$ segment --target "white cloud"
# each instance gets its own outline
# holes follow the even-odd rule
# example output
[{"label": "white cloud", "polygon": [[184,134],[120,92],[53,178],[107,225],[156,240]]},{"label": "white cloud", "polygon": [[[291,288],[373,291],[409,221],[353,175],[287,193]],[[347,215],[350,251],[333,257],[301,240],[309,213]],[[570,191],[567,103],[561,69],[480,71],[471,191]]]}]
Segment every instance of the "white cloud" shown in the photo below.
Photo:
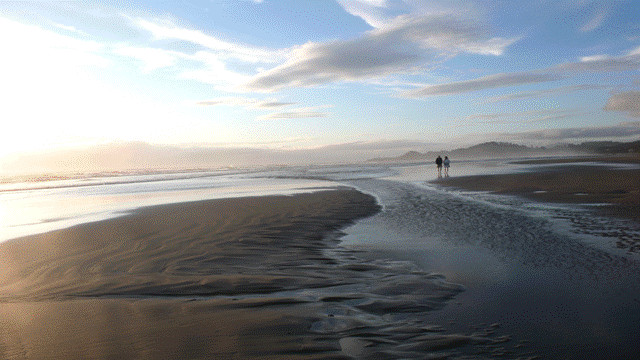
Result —
[{"label": "white cloud", "polygon": [[287,119],[312,118],[319,118],[326,117],[330,114],[319,110],[323,108],[327,108],[327,106],[321,106],[319,107],[307,107],[292,109],[290,111],[273,113],[258,117],[257,120],[264,120]]},{"label": "white cloud", "polygon": [[583,84],[584,85],[578,85],[566,86],[554,88],[535,91],[510,93],[508,94],[487,98],[485,102],[492,103],[519,99],[544,97],[553,95],[566,94],[581,91],[596,90],[609,88],[608,86]]},{"label": "white cloud", "polygon": [[56,28],[62,29],[69,32],[79,34],[84,36],[88,36],[89,35],[85,32],[80,30],[73,26],[56,23],[53,23],[53,26],[58,27]]},{"label": "white cloud", "polygon": [[192,55],[188,56],[188,59],[198,62],[201,67],[191,70],[181,70],[178,77],[182,79],[189,79],[209,84],[216,85],[221,89],[228,91],[234,91],[240,85],[246,82],[251,76],[231,70],[227,67],[227,63],[216,54],[205,51],[200,51]]},{"label": "white cloud", "polygon": [[628,52],[627,56],[640,56],[640,47],[636,48]]},{"label": "white cloud", "polygon": [[208,106],[235,106],[251,108],[262,109],[268,109],[284,107],[296,104],[291,102],[282,102],[275,100],[262,100],[253,98],[241,97],[222,97],[220,98],[215,98],[213,99],[200,101],[196,103],[197,105]]},{"label": "white cloud", "polygon": [[[170,21],[150,20],[139,18],[129,19],[135,26],[151,34],[157,43],[157,48],[128,46],[118,48],[114,51],[119,55],[131,57],[142,62],[143,71],[148,72],[163,68],[170,68],[177,74],[177,78],[192,80],[216,86],[220,89],[228,91],[240,91],[239,86],[249,81],[251,74],[256,72],[263,64],[272,64],[283,59],[288,50],[273,50],[245,45],[223,40],[200,31],[179,26]],[[165,45],[161,40],[177,40],[196,46],[197,51],[192,53],[173,51],[161,47]]]},{"label": "white cloud", "polygon": [[583,57],[578,62],[566,63],[544,69],[525,72],[495,74],[475,79],[427,86],[402,93],[404,97],[426,97],[440,95],[452,95],[489,89],[516,86],[520,85],[554,81],[574,76],[579,73],[588,72],[611,72],[634,71],[640,69],[640,49],[634,49],[626,54],[619,56],[596,55]]},{"label": "white cloud", "polygon": [[356,81],[382,77],[397,73],[408,72],[440,61],[444,58],[462,53],[470,53],[486,55],[501,55],[505,48],[517,40],[489,37],[485,28],[471,19],[461,18],[454,14],[444,12],[427,14],[417,16],[407,15],[398,16],[383,27],[366,32],[362,37],[350,40],[340,40],[324,43],[308,43],[294,49],[285,63],[255,76],[247,84],[248,89],[259,91],[272,91],[287,87],[311,86],[338,81]]},{"label": "white cloud", "polygon": [[338,2],[348,13],[361,18],[372,27],[377,28],[382,27],[388,19],[384,12],[383,8],[387,6],[387,1],[383,0],[338,0]]},{"label": "white cloud", "polygon": [[127,46],[123,47],[115,48],[114,52],[119,55],[136,59],[142,63],[142,68],[144,72],[151,72],[158,69],[174,66],[180,57],[184,57],[183,55],[177,52],[154,48],[144,48],[138,47]]},{"label": "white cloud", "polygon": [[605,107],[605,110],[610,111],[624,112],[635,118],[640,118],[640,92],[636,91],[628,91],[630,92],[625,92],[614,94],[609,98]]},{"label": "white cloud", "polygon": [[[0,45],[3,49],[3,54],[0,59],[6,69],[6,62],[14,59],[18,62],[19,68],[23,68],[32,62],[47,65],[56,64],[52,68],[59,66],[65,69],[77,66],[104,66],[109,63],[104,56],[105,45],[97,42],[58,34],[36,26],[26,25],[0,17],[0,33],[5,34],[0,41]],[[38,71],[36,66],[30,70]],[[46,58],[41,57],[46,54]]]},{"label": "white cloud", "polygon": [[134,24],[143,29],[149,32],[158,40],[170,39],[183,41],[202,46],[208,50],[213,51],[221,57],[235,59],[250,63],[269,62],[274,62],[281,58],[284,54],[278,51],[248,46],[226,41],[217,38],[206,34],[199,30],[194,30],[181,27],[169,22],[159,23],[140,18],[133,19]]},{"label": "white cloud", "polygon": [[529,72],[522,72],[520,73],[504,73],[492,75],[470,80],[433,85],[427,86],[420,89],[404,92],[402,95],[406,97],[413,97],[415,98],[442,95],[452,95],[481,90],[534,83],[546,82],[558,80],[562,77],[554,74]]},{"label": "white cloud", "polygon": [[562,71],[585,72],[604,72],[619,71],[638,70],[640,67],[640,52],[636,52],[637,49],[624,55],[618,56],[598,55],[582,57],[579,62],[567,63],[548,69],[551,71]]}]

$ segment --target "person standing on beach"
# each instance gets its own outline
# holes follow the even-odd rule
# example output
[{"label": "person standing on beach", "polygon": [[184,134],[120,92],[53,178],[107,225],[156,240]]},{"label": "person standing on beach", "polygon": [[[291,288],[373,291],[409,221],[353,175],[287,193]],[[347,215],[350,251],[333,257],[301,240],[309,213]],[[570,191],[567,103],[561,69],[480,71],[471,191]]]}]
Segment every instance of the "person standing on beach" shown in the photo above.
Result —
[{"label": "person standing on beach", "polygon": [[444,167],[444,173],[445,177],[448,177],[449,175],[450,160],[449,160],[448,156],[445,156],[443,163]]},{"label": "person standing on beach", "polygon": [[442,156],[438,156],[435,161],[437,167],[438,177],[442,177],[442,167],[443,161],[441,157]]}]

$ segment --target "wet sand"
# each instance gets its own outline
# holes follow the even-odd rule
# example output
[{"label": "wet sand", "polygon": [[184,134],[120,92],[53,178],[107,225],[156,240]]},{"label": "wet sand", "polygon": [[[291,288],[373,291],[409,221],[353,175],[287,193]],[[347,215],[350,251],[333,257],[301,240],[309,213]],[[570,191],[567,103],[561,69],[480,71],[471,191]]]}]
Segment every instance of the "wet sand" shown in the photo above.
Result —
[{"label": "wet sand", "polygon": [[337,245],[340,229],[380,210],[374,198],[354,190],[343,189],[309,194],[214,200],[143,208],[122,217],[13,240],[0,244],[0,359],[191,359],[202,358],[233,359],[420,358],[432,352],[461,350],[467,346],[498,347],[504,340],[489,336],[445,334],[436,326],[427,326],[419,315],[440,308],[463,290],[460,286],[446,282],[442,276],[427,273],[407,262],[360,258],[357,251],[344,249]]},{"label": "wet sand", "polygon": [[603,164],[597,165],[582,165],[578,162],[593,161],[605,161],[612,164],[640,164],[640,157],[622,157],[620,158],[592,158],[556,159],[521,162],[527,164],[546,165],[539,167],[536,171],[510,174],[451,177],[438,179],[432,182],[440,185],[474,191],[485,191],[501,194],[515,195],[542,202],[607,205],[598,207],[601,213],[631,219],[640,223],[640,169],[636,168],[612,167]]},{"label": "wet sand", "polygon": [[[497,358],[526,358],[538,356],[543,359],[635,359],[640,352],[638,340],[639,300],[638,276],[640,267],[637,253],[630,253],[638,243],[640,226],[633,221],[592,214],[591,207],[538,204],[516,196],[497,197],[489,195],[444,190],[439,187],[380,180],[363,180],[355,183],[359,188],[369,191],[377,190],[386,210],[370,218],[364,219],[350,229],[343,245],[384,256],[413,261],[422,268],[441,273],[450,281],[464,285],[465,289],[447,307],[431,312],[427,322],[442,324],[451,332],[486,331],[486,324],[495,324],[495,334],[511,337],[511,343],[494,353]],[[475,176],[464,180],[472,184]]]}]

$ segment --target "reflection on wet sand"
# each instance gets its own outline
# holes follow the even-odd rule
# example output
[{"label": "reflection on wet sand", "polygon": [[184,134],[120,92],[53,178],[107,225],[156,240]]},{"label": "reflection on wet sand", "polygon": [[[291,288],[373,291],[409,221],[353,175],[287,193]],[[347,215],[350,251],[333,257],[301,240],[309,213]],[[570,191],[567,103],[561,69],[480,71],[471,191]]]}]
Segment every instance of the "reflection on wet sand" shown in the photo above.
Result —
[{"label": "reflection on wet sand", "polygon": [[364,358],[413,358],[439,354],[472,354],[502,347],[507,340],[491,333],[451,334],[424,321],[426,313],[441,308],[464,289],[447,281],[440,275],[427,273],[404,261],[364,260],[354,251],[337,246],[336,231],[361,217],[373,214],[380,210],[374,198],[353,190],[337,190],[298,195],[217,200],[152,207],[139,210],[132,215],[11,241],[0,245],[0,257],[4,266],[0,274],[1,294],[0,315],[0,356],[9,359],[69,359],[126,358],[161,359],[191,358],[270,359],[311,359],[355,357]]}]

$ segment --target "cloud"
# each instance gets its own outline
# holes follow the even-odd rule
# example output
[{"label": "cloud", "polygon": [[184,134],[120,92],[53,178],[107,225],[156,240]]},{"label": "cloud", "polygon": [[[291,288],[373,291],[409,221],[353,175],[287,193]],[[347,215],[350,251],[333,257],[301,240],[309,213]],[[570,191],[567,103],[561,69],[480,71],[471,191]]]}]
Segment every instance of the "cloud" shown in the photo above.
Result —
[{"label": "cloud", "polygon": [[468,121],[461,126],[470,126],[478,123],[493,124],[511,124],[516,123],[520,124],[527,123],[531,123],[546,122],[568,118],[583,114],[583,113],[572,110],[555,110],[542,110],[519,112],[493,113],[469,115],[462,120]]},{"label": "cloud", "polygon": [[521,85],[525,84],[546,82],[559,80],[563,77],[555,74],[532,72],[521,72],[519,73],[503,73],[492,75],[470,80],[434,85],[427,86],[420,89],[407,91],[401,94],[402,96],[415,98],[442,95],[451,95],[487,89]]},{"label": "cloud", "polygon": [[[196,105],[207,106],[233,106],[257,109],[275,109],[287,107],[297,103],[289,102],[282,102],[275,100],[261,100],[253,98],[243,97],[221,97],[197,102]],[[280,112],[271,113],[258,117],[257,120],[295,119],[306,118],[316,118],[327,117],[328,113],[319,110],[331,107],[332,106],[316,106],[314,107],[302,107]]]},{"label": "cloud", "polygon": [[609,98],[606,105],[604,109],[608,111],[613,111],[622,112],[626,113],[632,117],[640,118],[640,92],[636,91],[628,91],[630,92],[625,92],[614,94]]},{"label": "cloud", "polygon": [[[279,49],[275,50],[227,41],[200,31],[179,26],[169,20],[134,18],[125,17],[137,28],[150,33],[157,45],[157,48],[128,46],[117,47],[114,51],[117,55],[130,57],[142,62],[142,71],[147,72],[165,68],[176,72],[177,78],[192,80],[217,86],[227,91],[240,91],[240,85],[250,80],[251,76],[266,64],[273,64],[283,60],[289,49]],[[171,40],[173,47],[177,41],[184,43],[179,46],[184,49],[191,48],[193,52],[170,50],[166,48],[167,43],[162,40]],[[190,47],[183,47],[186,43]]]},{"label": "cloud", "polygon": [[273,91],[286,87],[304,87],[339,81],[356,81],[384,77],[392,74],[415,71],[420,67],[436,63],[446,58],[462,53],[469,53],[485,55],[501,55],[505,48],[517,40],[488,36],[485,27],[473,20],[461,17],[455,14],[443,12],[418,15],[400,15],[380,28],[369,31],[359,38],[348,40],[339,40],[323,43],[309,42],[292,50],[285,63],[257,75],[246,84],[248,89],[258,91]]},{"label": "cloud", "polygon": [[579,30],[582,32],[590,32],[601,28],[609,16],[613,9],[615,2],[599,1],[592,4],[588,2],[582,6],[582,11],[585,12],[587,11],[586,6],[590,6],[594,7],[592,16],[589,19]]},{"label": "cloud", "polygon": [[595,55],[581,58],[580,61],[576,62],[561,64],[555,67],[549,69],[549,71],[587,72],[604,72],[637,70],[640,66],[640,48],[637,48],[624,55],[619,56],[599,55]]},{"label": "cloud", "polygon": [[64,30],[71,33],[75,33],[83,36],[87,36],[89,35],[85,32],[80,30],[73,26],[66,25],[57,23],[53,23],[52,25],[57,28]]},{"label": "cloud", "polygon": [[595,139],[627,138],[640,135],[640,122],[628,122],[611,126],[595,127],[563,128],[565,129],[547,129],[516,134],[518,137],[533,140],[560,141]]},{"label": "cloud", "polygon": [[332,152],[342,152],[355,151],[367,153],[387,152],[396,154],[401,151],[407,151],[425,148],[434,146],[435,144],[423,142],[424,141],[408,140],[378,140],[376,141],[359,141],[347,143],[327,145],[316,148],[318,150],[322,150]]},{"label": "cloud", "polygon": [[349,13],[362,19],[373,28],[381,28],[388,19],[383,10],[387,5],[387,0],[338,0],[338,3]]},{"label": "cloud", "polygon": [[158,40],[179,40],[198,45],[210,51],[214,52],[220,57],[229,59],[235,59],[250,63],[273,62],[281,59],[284,54],[280,51],[248,46],[219,39],[213,36],[206,34],[199,30],[193,30],[177,26],[171,22],[165,21],[161,23],[140,18],[132,19],[134,24],[140,28],[149,32]]},{"label": "cloud", "polygon": [[485,102],[492,103],[529,98],[536,98],[556,95],[563,94],[567,94],[580,91],[596,90],[609,88],[609,86],[587,84],[566,86],[536,91],[513,93],[487,98]]},{"label": "cloud", "polygon": [[104,57],[105,45],[94,41],[79,39],[72,36],[62,35],[37,26],[27,25],[0,17],[0,32],[4,34],[11,34],[11,36],[6,36],[2,38],[3,53],[2,60],[6,62],[7,58],[21,58],[23,66],[31,62],[44,63],[58,62],[52,68],[66,64],[71,68],[80,64],[94,66],[103,66],[108,63]]},{"label": "cloud", "polygon": [[208,100],[200,101],[196,103],[197,105],[208,106],[236,106],[252,108],[263,109],[270,109],[284,107],[289,106],[296,103],[290,102],[281,102],[274,100],[261,100],[253,98],[237,97],[223,97]]},{"label": "cloud", "polygon": [[257,120],[264,120],[287,119],[312,118],[318,118],[327,117],[329,114],[325,112],[317,111],[322,108],[326,108],[326,106],[322,107],[309,107],[293,109],[290,111],[273,113],[258,117]]},{"label": "cloud", "polygon": [[596,12],[592,18],[580,28],[581,33],[582,32],[590,32],[599,28],[600,28],[606,19],[608,15],[608,11],[606,10],[601,10],[597,12]]},{"label": "cloud", "polygon": [[186,59],[199,65],[201,67],[187,71],[183,65],[179,70],[178,78],[198,81],[204,83],[215,85],[226,91],[234,91],[239,86],[247,81],[250,77],[249,75],[229,69],[227,63],[217,54],[206,51],[199,51],[192,55],[186,56]]},{"label": "cloud", "polygon": [[496,88],[509,87],[533,83],[550,82],[576,76],[576,74],[588,72],[611,72],[636,71],[640,66],[640,47],[619,56],[597,55],[585,57],[576,62],[566,63],[543,69],[525,72],[501,73],[470,80],[431,85],[401,93],[401,96],[417,98],[444,95],[451,95]]},{"label": "cloud", "polygon": [[151,72],[158,69],[170,67],[176,64],[179,58],[184,58],[185,56],[177,52],[154,48],[146,48],[126,46],[124,47],[116,48],[113,52],[119,55],[135,59],[142,63],[142,70],[145,72]]}]

